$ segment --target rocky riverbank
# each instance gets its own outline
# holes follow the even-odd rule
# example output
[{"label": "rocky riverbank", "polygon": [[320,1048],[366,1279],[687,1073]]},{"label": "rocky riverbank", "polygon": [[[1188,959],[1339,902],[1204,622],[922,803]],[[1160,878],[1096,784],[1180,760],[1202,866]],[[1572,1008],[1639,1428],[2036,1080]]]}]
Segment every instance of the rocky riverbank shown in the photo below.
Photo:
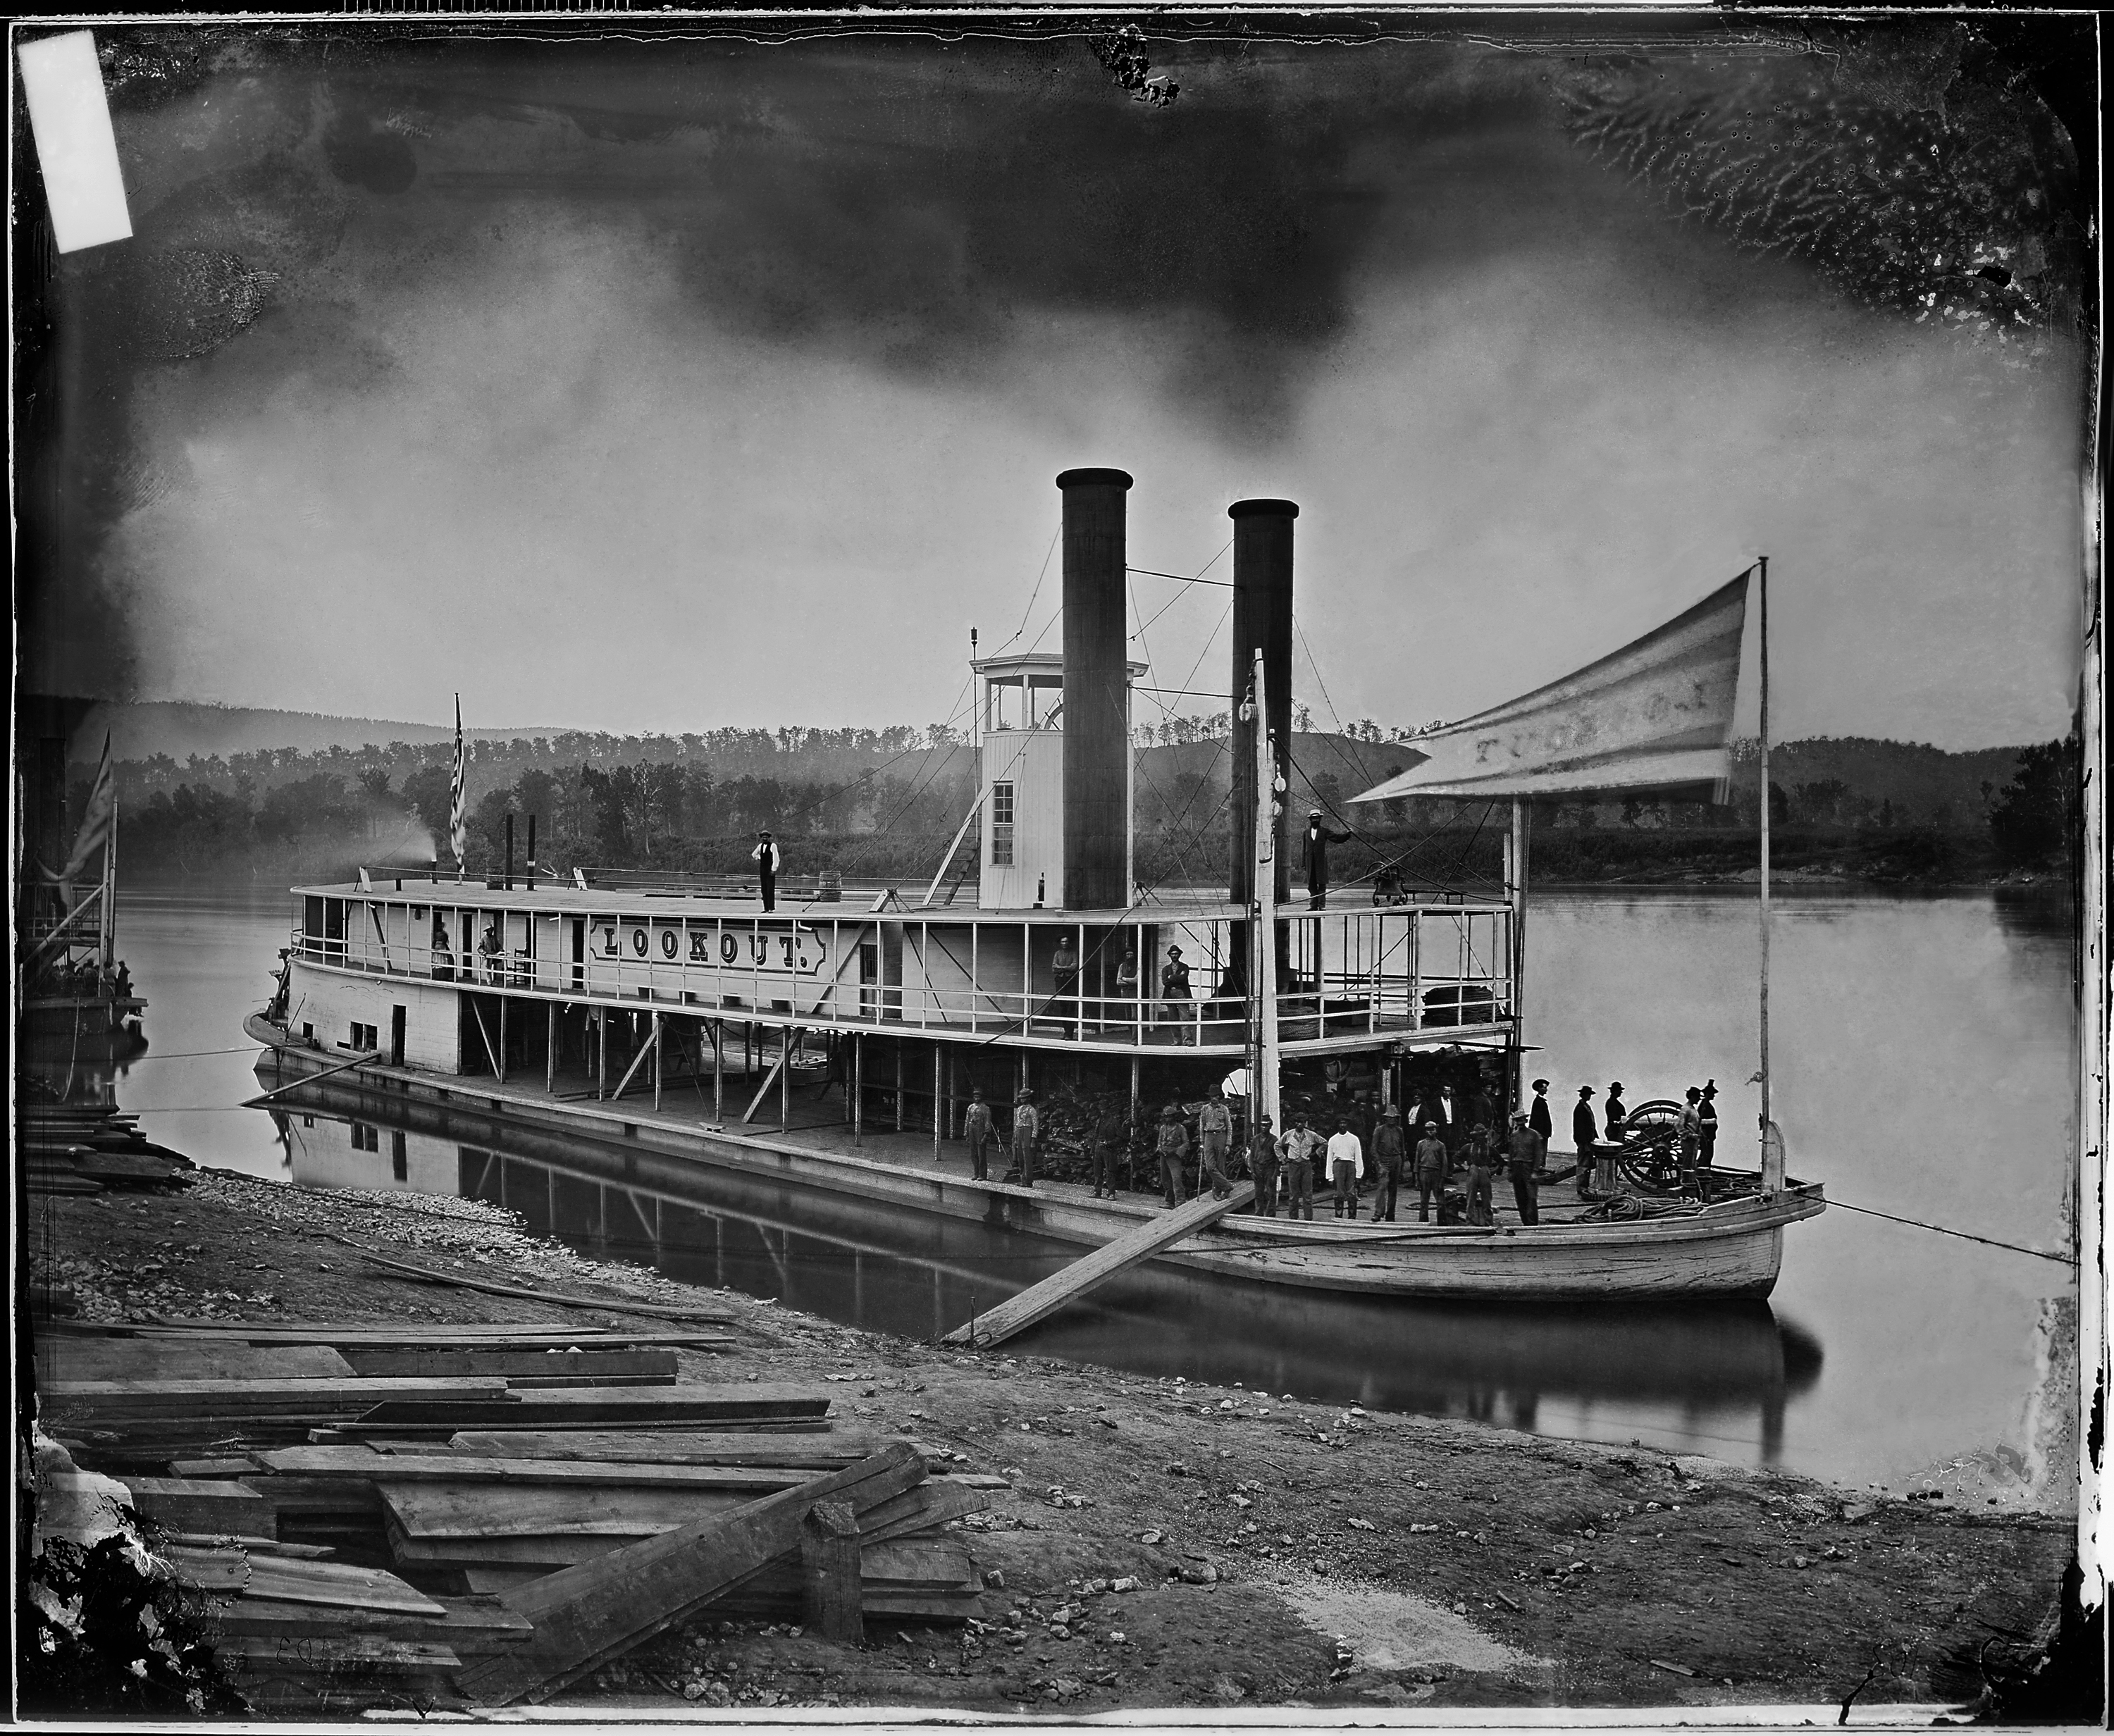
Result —
[{"label": "rocky riverbank", "polygon": [[[881,1705],[995,1711],[1217,1706],[1388,1706],[1970,1704],[2014,1683],[2052,1633],[2073,1528],[2065,1517],[1891,1496],[1638,1448],[1617,1449],[1079,1367],[1032,1355],[963,1355],[851,1329],[727,1292],[710,1293],[738,1315],[735,1347],[684,1353],[684,1378],[815,1382],[843,1421],[913,1437],[962,1470],[1002,1474],[1011,1485],[966,1523],[989,1587],[967,1627],[881,1627],[855,1651],[792,1629],[700,1620],[609,1667],[562,1697],[567,1706]],[[569,1318],[561,1306],[377,1274],[357,1253],[403,1254],[483,1280],[599,1301],[570,1318],[607,1320],[627,1302],[670,1305],[699,1294],[647,1271],[587,1261],[484,1204],[407,1195],[322,1192],[207,1172],[185,1193],[34,1199],[30,1280],[71,1291],[80,1313],[513,1323]]]}]

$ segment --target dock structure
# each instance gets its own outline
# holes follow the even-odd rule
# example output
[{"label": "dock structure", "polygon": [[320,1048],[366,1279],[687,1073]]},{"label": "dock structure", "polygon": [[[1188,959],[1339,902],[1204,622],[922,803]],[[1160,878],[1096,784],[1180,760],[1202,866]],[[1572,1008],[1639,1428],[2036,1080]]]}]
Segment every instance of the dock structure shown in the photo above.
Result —
[{"label": "dock structure", "polygon": [[1003,1342],[1134,1265],[1250,1204],[1254,1195],[1254,1182],[1245,1181],[1234,1185],[1224,1197],[1206,1194],[1146,1221],[946,1335],[942,1342],[964,1348],[990,1347]]}]

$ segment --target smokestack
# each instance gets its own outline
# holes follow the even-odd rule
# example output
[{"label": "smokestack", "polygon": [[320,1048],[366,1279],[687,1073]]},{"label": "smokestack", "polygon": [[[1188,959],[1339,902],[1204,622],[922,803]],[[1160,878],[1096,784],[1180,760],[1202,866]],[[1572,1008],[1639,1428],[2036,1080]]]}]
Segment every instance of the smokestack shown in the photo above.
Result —
[{"label": "smokestack", "polygon": [[1119,909],[1129,902],[1126,871],[1128,757],[1126,595],[1126,496],[1133,478],[1117,468],[1080,468],[1061,473],[1055,481],[1063,496],[1064,728],[1064,905],[1073,909]]},{"label": "smokestack", "polygon": [[[1288,500],[1257,499],[1238,501],[1228,509],[1234,524],[1232,703],[1236,710],[1247,693],[1256,652],[1263,657],[1267,721],[1276,743],[1279,775],[1289,780],[1293,619],[1293,523],[1300,509]],[[1236,727],[1233,739],[1229,893],[1232,902],[1245,904],[1253,898],[1252,859],[1256,811],[1256,729]],[[1288,899],[1289,888],[1284,825],[1280,822],[1275,852],[1275,897],[1281,907]]]}]

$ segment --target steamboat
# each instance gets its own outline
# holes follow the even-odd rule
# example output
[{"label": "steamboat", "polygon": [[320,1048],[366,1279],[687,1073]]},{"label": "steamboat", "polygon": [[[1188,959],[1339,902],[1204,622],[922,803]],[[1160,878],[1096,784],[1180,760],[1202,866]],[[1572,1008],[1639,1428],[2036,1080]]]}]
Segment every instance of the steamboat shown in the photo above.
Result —
[{"label": "steamboat", "polygon": [[[1135,1126],[1228,1085],[1257,1114],[1309,1108],[1325,1132],[1338,1111],[1448,1102],[1497,1120],[1523,1096],[1527,1050],[1521,1026],[1528,838],[1521,788],[1569,788],[1617,775],[1568,748],[1537,786],[1486,763],[1503,729],[1476,719],[1451,732],[1478,764],[1450,771],[1448,741],[1418,742],[1429,789],[1513,795],[1503,884],[1490,897],[1438,889],[1348,906],[1293,896],[1282,807],[1290,782],[1293,503],[1253,499],[1233,505],[1233,840],[1224,893],[1140,889],[1133,868],[1131,703],[1143,667],[1128,658],[1125,473],[1082,468],[1062,473],[1063,651],[978,657],[978,794],[955,843],[975,833],[977,901],[958,906],[940,884],[853,897],[820,881],[773,905],[743,889],[539,877],[534,864],[472,881],[438,873],[300,888],[274,999],[246,1023],[270,1088],[379,1113],[376,1099],[465,1112],[660,1167],[672,1160],[748,1172],[842,1199],[879,1201],[1096,1248],[1133,1235],[1164,1209],[1155,1195],[1105,1197],[1078,1183],[973,1176],[961,1135],[973,1091],[1006,1118],[1021,1091],[1128,1105]],[[1590,1203],[1548,1197],[1538,1222],[1478,1224],[1223,1214],[1156,1250],[1155,1259],[1248,1282],[1384,1296],[1499,1300],[1766,1297],[1778,1277],[1785,1227],[1824,1209],[1821,1188],[1783,1174],[1781,1140],[1765,1136],[1756,1169],[1715,1168],[1684,1190],[1641,1116],[1620,1167],[1633,1187]],[[1667,785],[1724,750],[1731,707],[1703,703],[1732,610],[1724,593],[1595,668],[1615,707],[1582,734],[1656,732],[1635,777]],[[1359,799],[1392,799],[1416,768]]]}]

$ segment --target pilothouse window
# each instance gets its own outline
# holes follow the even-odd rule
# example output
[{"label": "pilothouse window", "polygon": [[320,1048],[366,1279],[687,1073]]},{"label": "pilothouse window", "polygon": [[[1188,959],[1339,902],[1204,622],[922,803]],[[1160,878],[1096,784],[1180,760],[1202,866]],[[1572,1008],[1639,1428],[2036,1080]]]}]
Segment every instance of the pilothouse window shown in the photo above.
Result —
[{"label": "pilothouse window", "polygon": [[991,864],[995,866],[1010,866],[1014,861],[1014,785],[1009,781],[993,783],[991,793]]},{"label": "pilothouse window", "polygon": [[1046,676],[995,677],[989,681],[986,728],[993,732],[1059,728],[1064,683],[1060,674]]}]

